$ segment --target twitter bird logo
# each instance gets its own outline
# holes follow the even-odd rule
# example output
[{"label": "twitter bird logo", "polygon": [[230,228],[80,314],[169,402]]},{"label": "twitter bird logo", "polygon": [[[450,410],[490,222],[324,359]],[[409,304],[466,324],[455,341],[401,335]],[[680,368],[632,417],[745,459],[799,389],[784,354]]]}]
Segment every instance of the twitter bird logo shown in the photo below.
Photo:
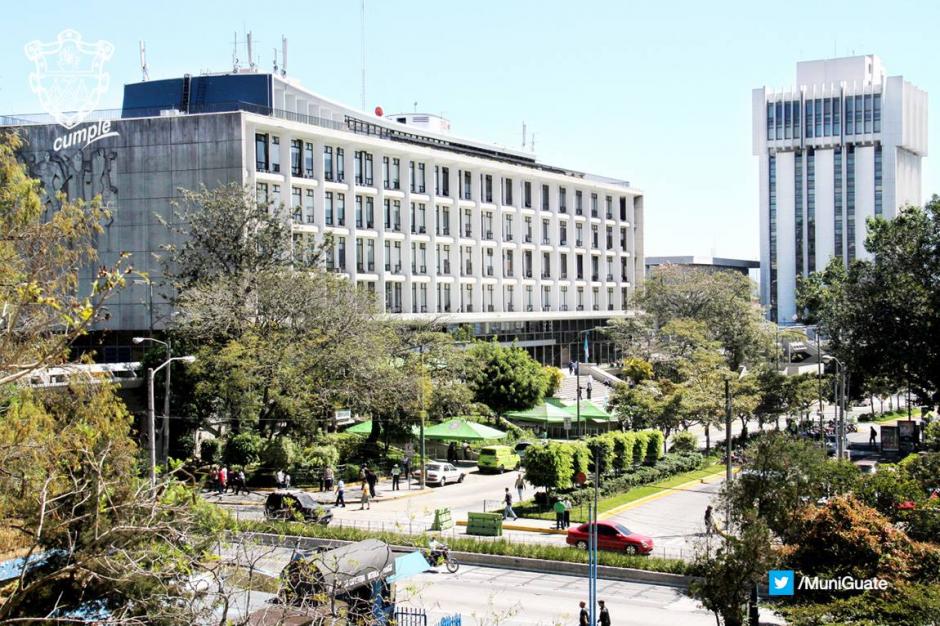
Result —
[{"label": "twitter bird logo", "polygon": [[794,572],[791,570],[770,570],[768,576],[769,596],[790,596],[794,595]]}]

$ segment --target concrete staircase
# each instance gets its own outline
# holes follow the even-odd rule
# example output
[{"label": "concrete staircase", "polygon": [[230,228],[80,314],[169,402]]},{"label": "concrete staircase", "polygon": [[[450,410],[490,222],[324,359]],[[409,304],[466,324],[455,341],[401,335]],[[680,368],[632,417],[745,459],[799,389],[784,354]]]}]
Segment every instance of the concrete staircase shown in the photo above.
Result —
[{"label": "concrete staircase", "polygon": [[[590,372],[590,367],[586,364],[582,364],[582,371],[581,381],[582,391],[582,398],[586,400],[587,396],[585,389],[589,375],[592,383],[592,388],[591,401],[595,403],[602,408],[606,407],[607,400],[613,390],[612,387],[608,387],[600,380]],[[574,402],[577,397],[577,377],[568,375],[567,369],[562,369],[563,377],[559,390],[555,393],[555,397]]]}]

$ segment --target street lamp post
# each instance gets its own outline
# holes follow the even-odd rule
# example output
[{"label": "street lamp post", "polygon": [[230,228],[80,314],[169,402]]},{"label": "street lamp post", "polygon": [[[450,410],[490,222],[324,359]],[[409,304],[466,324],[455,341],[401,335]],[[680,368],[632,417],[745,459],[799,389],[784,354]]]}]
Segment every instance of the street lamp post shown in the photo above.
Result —
[{"label": "street lamp post", "polygon": [[836,412],[836,449],[837,459],[841,460],[844,455],[845,407],[846,397],[846,391],[848,371],[844,364],[837,358],[831,355],[827,355],[826,360],[836,362],[835,392]]},{"label": "street lamp post", "polygon": [[[168,463],[169,439],[170,400],[171,378],[172,367],[167,367],[165,381],[164,411],[161,429],[161,456],[165,463]],[[136,344],[140,344],[144,342],[151,342],[163,345],[166,351],[166,358],[171,360],[172,354],[171,345],[169,341],[164,341],[156,339],[152,337],[135,337],[131,340]]]},{"label": "street lamp post", "polygon": [[[580,372],[581,361],[577,361],[576,366],[576,416],[578,437],[580,437],[586,434],[586,427],[582,428],[580,411],[581,397]],[[584,343],[584,357],[586,362],[589,358],[589,352],[587,344],[587,339],[585,336]],[[578,343],[581,343],[581,336],[591,332],[592,329],[587,329],[578,332]],[[580,352],[580,344],[577,350]]]},{"label": "street lamp post", "polygon": [[148,369],[148,434],[149,438],[150,468],[149,467],[151,489],[156,486],[156,455],[155,432],[155,412],[154,389],[154,377],[157,372],[170,364],[174,361],[181,361],[185,363],[191,363],[195,361],[197,357],[188,355],[180,357],[171,357],[157,367]]},{"label": "street lamp post", "polygon": [[597,603],[598,552],[598,523],[599,479],[599,449],[596,445],[593,449],[594,463],[594,491],[593,504],[590,508],[589,540],[588,544],[589,552],[589,615],[591,624],[597,623],[596,607]]}]

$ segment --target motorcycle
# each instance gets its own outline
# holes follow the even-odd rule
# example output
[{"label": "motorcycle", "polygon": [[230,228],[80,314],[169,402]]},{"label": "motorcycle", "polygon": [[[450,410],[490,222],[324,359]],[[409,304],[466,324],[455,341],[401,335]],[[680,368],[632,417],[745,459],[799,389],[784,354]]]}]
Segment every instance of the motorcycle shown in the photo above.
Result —
[{"label": "motorcycle", "polygon": [[456,573],[459,568],[459,564],[455,558],[450,555],[448,545],[441,543],[432,541],[429,550],[422,551],[429,566],[433,567],[437,567],[444,564],[449,573]]}]

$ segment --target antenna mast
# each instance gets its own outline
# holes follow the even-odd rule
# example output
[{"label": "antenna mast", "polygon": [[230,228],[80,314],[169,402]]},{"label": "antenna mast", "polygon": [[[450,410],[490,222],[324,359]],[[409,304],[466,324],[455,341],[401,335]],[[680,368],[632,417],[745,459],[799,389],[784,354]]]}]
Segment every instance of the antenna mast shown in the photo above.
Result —
[{"label": "antenna mast", "polygon": [[139,43],[140,57],[140,61],[142,76],[142,82],[145,82],[149,80],[149,74],[146,62],[146,57],[145,42],[141,39]]},{"label": "antenna mast", "polygon": [[282,52],[281,75],[283,77],[285,77],[287,73],[287,49],[288,45],[286,37],[282,35]]},{"label": "antenna mast", "polygon": [[361,0],[361,22],[360,26],[361,48],[361,110],[365,112],[366,106],[366,57],[365,34],[365,0]]},{"label": "antenna mast", "polygon": [[253,56],[252,37],[251,31],[248,31],[247,36],[247,47],[249,67],[249,71],[255,71],[256,68]]},{"label": "antenna mast", "polygon": [[233,72],[237,73],[239,68],[239,60],[237,54],[237,32],[235,32],[233,39],[233,45],[232,58]]}]

